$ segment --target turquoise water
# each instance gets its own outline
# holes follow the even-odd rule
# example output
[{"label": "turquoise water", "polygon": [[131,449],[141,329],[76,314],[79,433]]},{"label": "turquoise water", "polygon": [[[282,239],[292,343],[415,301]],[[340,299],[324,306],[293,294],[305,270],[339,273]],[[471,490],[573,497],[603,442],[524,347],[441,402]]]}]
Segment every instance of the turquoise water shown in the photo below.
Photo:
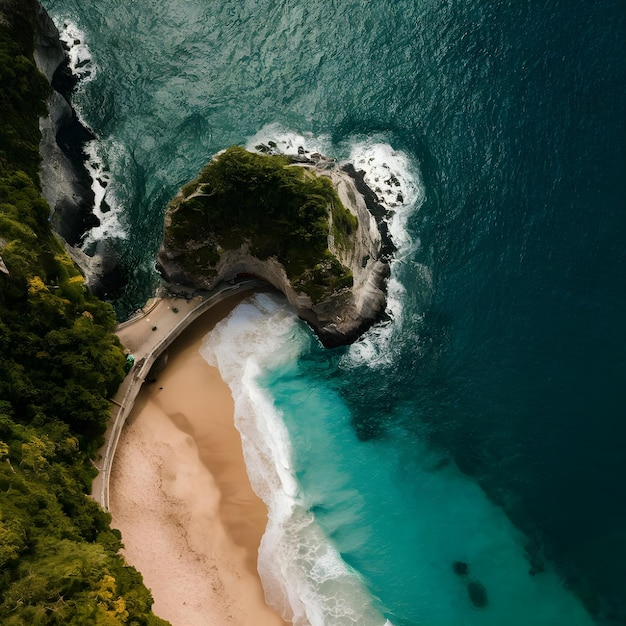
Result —
[{"label": "turquoise water", "polygon": [[[282,301],[264,295],[240,306],[206,338],[201,352],[210,363],[218,366],[233,392],[237,424],[243,439],[247,463],[255,489],[269,505],[269,526],[260,551],[260,571],[270,601],[283,609],[282,598],[294,594],[285,612],[297,624],[383,624],[386,616],[394,624],[510,624],[592,624],[579,600],[565,590],[551,566],[537,576],[530,576],[524,538],[474,482],[465,477],[449,459],[429,449],[421,439],[398,429],[381,440],[362,442],[352,427],[350,411],[332,379],[341,376],[341,365],[329,368],[327,355]],[[468,595],[468,583],[480,583],[487,590],[488,608],[475,608]],[[455,575],[453,564],[458,561],[468,564],[469,572],[464,576]],[[367,602],[362,585],[373,595]]]},{"label": "turquoise water", "polygon": [[375,189],[391,172],[402,180],[403,202],[384,197],[395,213],[391,229],[399,250],[390,281],[390,318],[351,348],[325,352],[282,305],[265,301],[239,309],[220,332],[251,335],[246,345],[217,336],[207,341],[207,358],[218,360],[237,400],[242,433],[251,475],[273,512],[259,563],[269,601],[293,615],[297,623],[490,624],[570,625],[591,623],[626,624],[626,442],[622,389],[626,380],[625,211],[622,183],[626,167],[626,11],[622,0],[533,2],[507,0],[343,2],[163,0],[79,2],[75,0],[45,0],[44,5],[67,30],[83,79],[74,101],[99,138],[90,148],[92,171],[101,179],[102,225],[85,239],[112,237],[129,277],[129,286],[115,304],[122,316],[142,304],[157,283],[154,264],[166,202],[214,153],[236,142],[250,146],[275,138],[286,151],[302,145],[359,164]]}]

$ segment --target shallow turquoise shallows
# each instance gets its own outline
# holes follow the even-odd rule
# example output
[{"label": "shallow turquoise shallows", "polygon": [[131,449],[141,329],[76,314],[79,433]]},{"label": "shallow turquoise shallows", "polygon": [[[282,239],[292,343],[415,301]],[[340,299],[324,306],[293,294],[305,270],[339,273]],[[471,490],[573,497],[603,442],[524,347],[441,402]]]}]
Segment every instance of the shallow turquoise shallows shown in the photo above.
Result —
[{"label": "shallow turquoise shallows", "polygon": [[[74,67],[83,77],[73,102],[99,138],[88,147],[102,224],[85,239],[112,238],[129,276],[129,287],[114,304],[122,317],[145,302],[157,281],[154,265],[166,203],[216,152],[237,142],[250,147],[273,139],[286,153],[302,147],[356,163],[393,212],[390,228],[398,249],[389,284],[389,317],[352,347],[327,351],[281,301],[262,295],[238,307],[205,341],[203,356],[218,365],[234,394],[251,479],[271,512],[258,563],[269,603],[291,613],[296,624],[392,624],[396,626],[573,626],[626,624],[626,428],[623,393],[626,376],[626,210],[622,185],[626,171],[626,11],[623,0],[397,0],[308,0],[98,0],[43,0],[69,45]],[[400,182],[394,193],[385,193],[391,175]]]}]

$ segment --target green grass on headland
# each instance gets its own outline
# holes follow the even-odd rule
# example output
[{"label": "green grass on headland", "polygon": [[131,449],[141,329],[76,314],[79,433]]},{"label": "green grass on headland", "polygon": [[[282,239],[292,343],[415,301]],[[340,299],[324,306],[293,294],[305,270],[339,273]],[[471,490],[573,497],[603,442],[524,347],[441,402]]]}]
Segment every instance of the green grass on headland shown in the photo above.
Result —
[{"label": "green grass on headland", "polygon": [[[278,155],[262,155],[249,152],[235,145],[211,161],[201,172],[198,179],[182,188],[182,198],[175,199],[171,225],[166,233],[165,242],[166,247],[190,252],[177,260],[191,273],[210,272],[219,259],[219,249],[237,249],[245,242],[249,242],[251,253],[262,260],[274,255],[284,267],[295,289],[309,294],[315,302],[339,289],[352,286],[352,275],[328,249],[330,223],[335,243],[339,248],[350,245],[349,237],[357,230],[357,220],[342,204],[328,177],[318,177],[308,169],[290,165],[290,158]],[[203,242],[201,252],[188,246],[188,242]]]}]

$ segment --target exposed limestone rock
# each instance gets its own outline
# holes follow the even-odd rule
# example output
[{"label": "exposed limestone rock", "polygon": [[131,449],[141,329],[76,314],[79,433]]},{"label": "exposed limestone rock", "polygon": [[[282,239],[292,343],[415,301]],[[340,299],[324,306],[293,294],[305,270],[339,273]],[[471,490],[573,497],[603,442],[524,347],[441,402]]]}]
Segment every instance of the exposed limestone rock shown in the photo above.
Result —
[{"label": "exposed limestone rock", "polygon": [[37,29],[35,43],[34,57],[38,68],[46,77],[48,82],[52,83],[53,76],[59,66],[65,62],[66,56],[59,38],[59,32],[46,11],[39,1],[36,5],[36,15]]},{"label": "exposed limestone rock", "polygon": [[57,136],[63,127],[72,123],[74,113],[64,97],[54,90],[48,100],[49,117],[39,119],[42,136],[40,146],[42,161],[40,169],[40,179],[42,186],[42,194],[51,207],[51,222],[54,229],[61,237],[71,245],[77,244],[86,230],[97,223],[97,219],[92,213],[94,195],[91,186],[91,180],[86,172],[80,172],[75,165],[61,149],[57,141]]},{"label": "exposed limestone rock", "polygon": [[108,240],[97,241],[95,252],[91,257],[82,250],[65,243],[66,250],[74,262],[80,269],[84,277],[85,283],[93,294],[101,298],[116,291],[125,283],[125,279],[120,268],[117,254]]},{"label": "exposed limestone rock", "polygon": [[[0,272],[4,273],[8,275],[10,274],[10,272],[7,267],[1,256],[0,257]],[[6,241],[2,238],[0,238],[0,250],[1,252],[6,244]]]}]

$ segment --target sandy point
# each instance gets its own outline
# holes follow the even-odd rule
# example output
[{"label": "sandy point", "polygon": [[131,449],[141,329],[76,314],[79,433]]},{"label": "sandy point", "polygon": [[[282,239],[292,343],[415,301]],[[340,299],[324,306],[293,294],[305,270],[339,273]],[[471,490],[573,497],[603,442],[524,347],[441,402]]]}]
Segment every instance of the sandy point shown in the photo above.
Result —
[{"label": "sandy point", "polygon": [[214,307],[186,329],[170,349],[167,364],[152,384],[144,384],[120,439],[112,469],[110,487],[112,526],[122,531],[125,558],[141,572],[154,597],[153,611],[174,626],[196,626],[219,625],[273,626],[287,623],[266,605],[257,569],[258,546],[267,522],[267,509],[252,490],[245,467],[240,436],[234,425],[232,397],[218,370],[208,365],[198,353],[202,338],[244,297],[238,296]]}]

